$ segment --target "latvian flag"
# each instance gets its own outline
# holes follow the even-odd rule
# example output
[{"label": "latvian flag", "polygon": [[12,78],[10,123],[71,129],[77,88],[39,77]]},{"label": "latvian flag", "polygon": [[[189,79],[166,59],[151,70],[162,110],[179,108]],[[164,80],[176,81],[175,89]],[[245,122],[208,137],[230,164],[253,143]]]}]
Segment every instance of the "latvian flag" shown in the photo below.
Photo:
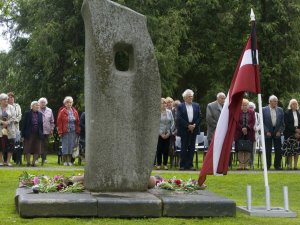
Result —
[{"label": "latvian flag", "polygon": [[204,183],[207,175],[214,175],[221,174],[226,175],[228,170],[230,155],[235,131],[241,109],[242,100],[245,92],[260,93],[260,81],[259,76],[258,55],[256,37],[256,32],[255,21],[252,21],[252,31],[247,41],[246,45],[240,58],[233,77],[230,88],[218,121],[216,129],[203,163],[198,182],[200,186]]}]

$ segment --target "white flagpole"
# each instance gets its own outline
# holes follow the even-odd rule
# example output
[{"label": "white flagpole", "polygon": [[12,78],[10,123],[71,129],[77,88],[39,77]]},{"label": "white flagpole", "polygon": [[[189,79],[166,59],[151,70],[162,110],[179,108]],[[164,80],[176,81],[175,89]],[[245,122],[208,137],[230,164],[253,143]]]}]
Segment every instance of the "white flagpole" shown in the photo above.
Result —
[{"label": "white flagpole", "polygon": [[[261,95],[259,92],[258,97],[259,112],[260,126],[261,136],[262,150],[263,160],[264,178],[265,185],[266,203],[266,210],[270,211],[270,192],[268,180],[267,164],[266,159],[265,141],[264,128],[263,118],[262,111],[262,100]],[[251,7],[251,12],[250,17],[252,22],[255,22],[255,15],[252,8]]]},{"label": "white flagpole", "polygon": [[262,103],[261,94],[258,94],[259,115],[260,123],[261,138],[263,162],[264,176],[266,200],[266,209],[269,210],[270,210],[270,193],[268,180],[268,176],[266,159],[265,142],[264,127],[262,111]]}]

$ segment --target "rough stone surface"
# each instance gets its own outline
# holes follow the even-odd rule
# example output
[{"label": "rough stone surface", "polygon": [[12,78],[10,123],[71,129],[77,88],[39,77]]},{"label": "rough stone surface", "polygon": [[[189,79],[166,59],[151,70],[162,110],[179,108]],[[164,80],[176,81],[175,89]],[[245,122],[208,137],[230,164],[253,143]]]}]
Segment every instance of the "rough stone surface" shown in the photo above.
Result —
[{"label": "rough stone surface", "polygon": [[32,193],[31,189],[18,188],[15,197],[16,207],[21,217],[29,218],[36,217],[86,217],[97,216],[97,200],[90,195],[90,193],[75,193],[77,194],[69,193],[42,193],[36,194]]},{"label": "rough stone surface", "polygon": [[236,203],[233,201],[223,197],[219,196],[207,191],[198,191],[194,193],[175,192],[171,192],[166,190],[156,189],[151,189],[149,192],[153,194],[162,200],[163,208],[162,216],[167,217],[207,217],[230,216],[236,216]]},{"label": "rough stone surface", "polygon": [[[159,126],[159,109],[161,92],[160,79],[157,63],[154,53],[154,48],[146,26],[146,17],[118,4],[107,0],[85,0],[82,7],[82,13],[85,25],[85,98],[86,120],[86,152],[85,185],[86,189],[94,192],[109,191],[146,191],[155,155]],[[129,54],[129,71],[120,71],[116,69],[115,60],[115,53],[123,50]]]},{"label": "rough stone surface", "polygon": [[101,217],[157,217],[161,217],[162,208],[162,204],[160,199],[159,199],[153,195],[146,192],[135,192],[119,193],[102,193],[96,196],[98,203],[98,216]]},{"label": "rough stone surface", "polygon": [[217,196],[207,191],[200,191],[196,193],[191,193],[175,192],[158,189],[152,189],[147,192],[111,192],[93,193],[87,192],[74,194],[64,193],[33,194],[31,189],[22,188],[18,188],[16,192],[15,202],[18,213],[23,217],[110,217],[114,218],[119,217],[159,217],[163,216],[168,217],[207,217],[234,216],[236,212],[236,203],[223,197]]}]

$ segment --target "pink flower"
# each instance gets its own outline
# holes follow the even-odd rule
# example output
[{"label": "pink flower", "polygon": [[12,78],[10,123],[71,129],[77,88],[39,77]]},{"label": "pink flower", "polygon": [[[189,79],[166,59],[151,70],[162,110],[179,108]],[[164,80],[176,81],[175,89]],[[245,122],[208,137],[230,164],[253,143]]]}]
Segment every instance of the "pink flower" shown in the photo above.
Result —
[{"label": "pink flower", "polygon": [[34,185],[40,184],[39,183],[39,179],[36,175],[33,180]]},{"label": "pink flower", "polygon": [[64,187],[65,186],[61,183],[59,184],[58,184],[56,188],[57,190],[58,191],[62,190]]},{"label": "pink flower", "polygon": [[54,181],[57,181],[60,177],[57,175],[56,175],[53,177]]}]

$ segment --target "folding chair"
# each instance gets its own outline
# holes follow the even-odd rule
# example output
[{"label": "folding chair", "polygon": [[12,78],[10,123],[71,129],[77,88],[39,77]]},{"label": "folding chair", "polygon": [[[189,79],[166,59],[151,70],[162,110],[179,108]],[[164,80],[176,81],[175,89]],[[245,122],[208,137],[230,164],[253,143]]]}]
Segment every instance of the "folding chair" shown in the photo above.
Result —
[{"label": "folding chair", "polygon": [[176,138],[175,140],[175,144],[176,150],[175,148],[175,153],[174,157],[175,167],[179,166],[180,159],[181,145],[181,138],[178,136],[174,137]]},{"label": "folding chair", "polygon": [[195,150],[194,155],[196,155],[196,168],[198,168],[198,151],[202,149],[204,149],[204,132],[201,132],[200,134],[196,136],[195,146]]}]

